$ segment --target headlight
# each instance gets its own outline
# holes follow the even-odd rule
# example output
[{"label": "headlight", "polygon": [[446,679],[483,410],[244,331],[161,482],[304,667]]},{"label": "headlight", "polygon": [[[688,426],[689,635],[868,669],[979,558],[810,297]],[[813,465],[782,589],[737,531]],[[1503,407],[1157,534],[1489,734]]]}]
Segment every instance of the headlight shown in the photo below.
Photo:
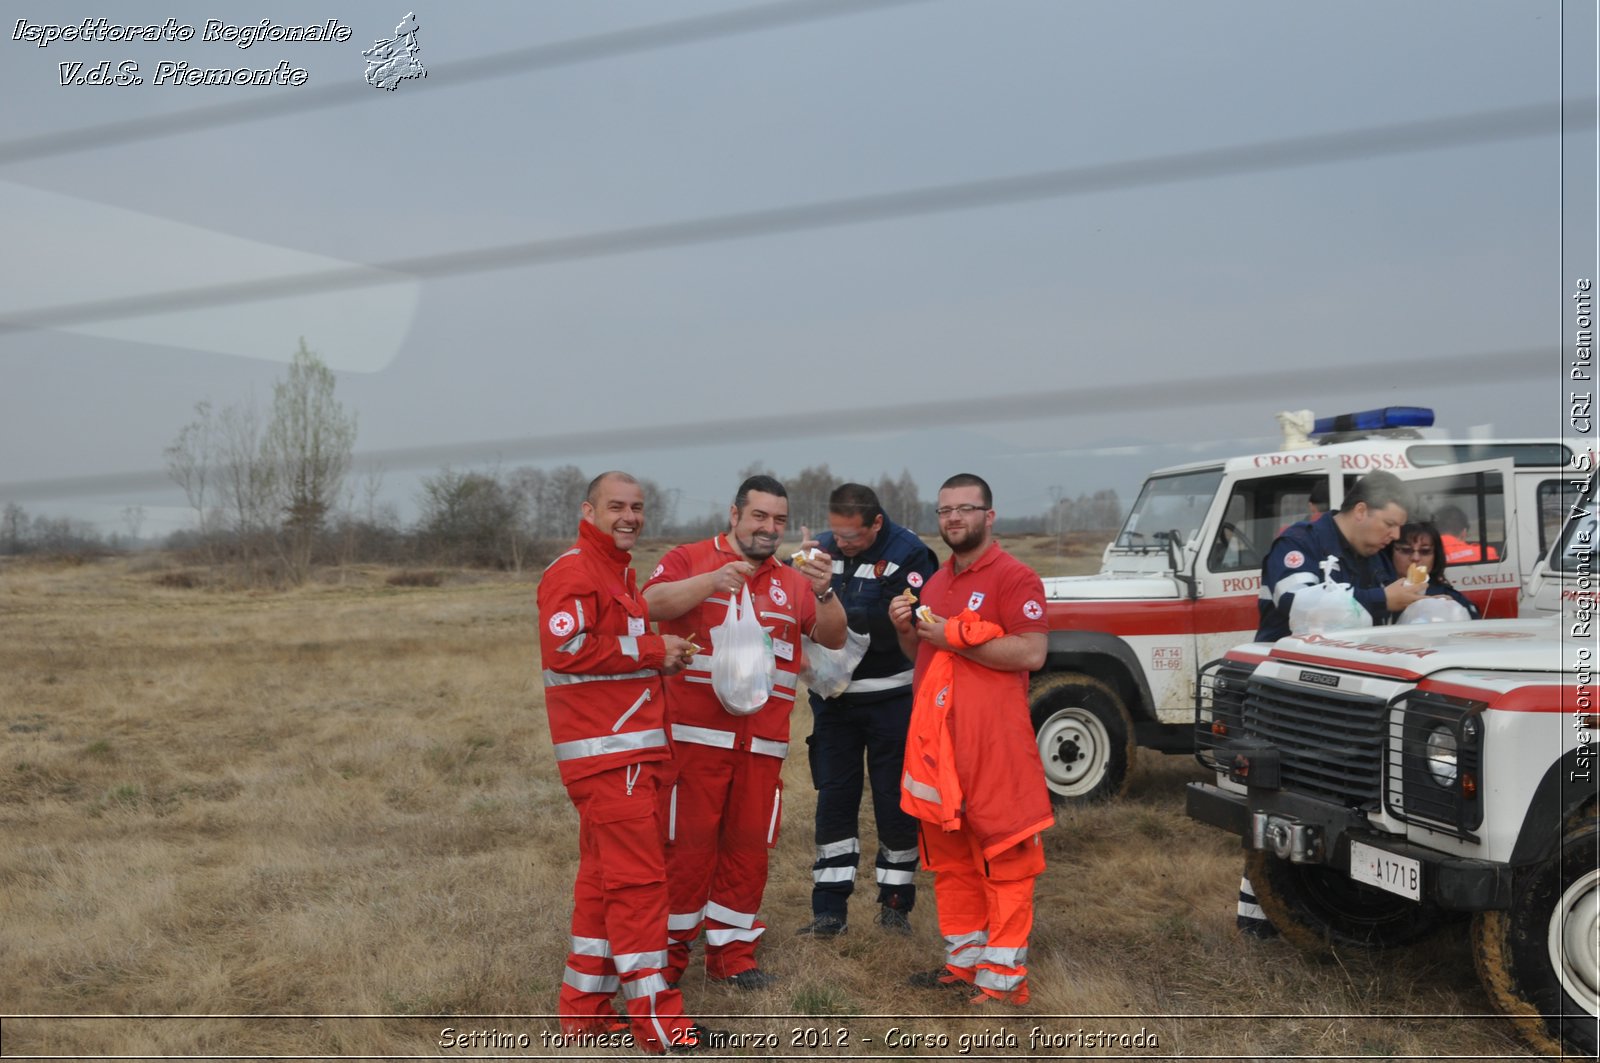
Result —
[{"label": "headlight", "polygon": [[1428,773],[1436,784],[1447,789],[1453,785],[1458,775],[1457,741],[1449,726],[1440,724],[1427,731],[1425,746]]}]

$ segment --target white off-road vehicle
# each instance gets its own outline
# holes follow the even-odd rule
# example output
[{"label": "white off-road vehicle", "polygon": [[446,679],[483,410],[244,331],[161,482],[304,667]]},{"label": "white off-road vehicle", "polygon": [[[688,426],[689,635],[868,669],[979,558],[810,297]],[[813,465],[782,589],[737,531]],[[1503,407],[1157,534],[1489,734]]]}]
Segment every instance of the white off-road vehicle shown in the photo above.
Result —
[{"label": "white off-road vehicle", "polygon": [[1574,451],[1558,439],[1451,439],[1431,430],[1431,410],[1392,408],[1319,420],[1301,447],[1159,469],[1148,478],[1096,575],[1045,579],[1050,631],[1048,661],[1032,680],[1031,712],[1049,785],[1057,801],[1099,799],[1121,793],[1135,746],[1185,753],[1193,751],[1192,713],[1203,663],[1252,638],[1257,628],[1261,562],[1280,530],[1305,516],[1315,489],[1337,510],[1349,485],[1369,471],[1383,468],[1407,480],[1419,502],[1413,519],[1427,519],[1451,505],[1469,519],[1463,537],[1481,545],[1477,560],[1450,565],[1451,580],[1489,618],[1526,616],[1535,604],[1524,596],[1536,561],[1548,551],[1578,493],[1571,475]]},{"label": "white off-road vehicle", "polygon": [[1263,910],[1289,941],[1308,949],[1404,945],[1427,934],[1450,913],[1471,913],[1476,966],[1488,992],[1534,1043],[1546,1050],[1595,1055],[1600,1014],[1600,821],[1596,821],[1600,710],[1596,709],[1593,567],[1595,521],[1592,480],[1539,581],[1569,591],[1567,611],[1534,619],[1380,627],[1239,646],[1205,669],[1195,715],[1197,756],[1217,773],[1216,781],[1188,786],[1188,815],[1237,835],[1248,852],[1247,871]]}]

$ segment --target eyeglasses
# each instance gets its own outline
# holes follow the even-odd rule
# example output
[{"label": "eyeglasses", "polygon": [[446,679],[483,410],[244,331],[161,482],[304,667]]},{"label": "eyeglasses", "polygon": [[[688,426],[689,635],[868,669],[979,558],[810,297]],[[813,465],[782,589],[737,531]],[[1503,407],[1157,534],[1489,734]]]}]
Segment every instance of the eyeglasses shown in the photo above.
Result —
[{"label": "eyeglasses", "polygon": [[949,506],[937,508],[934,512],[938,518],[942,520],[954,514],[960,514],[963,518],[976,513],[987,512],[986,507],[972,504],[964,504],[957,506]]},{"label": "eyeglasses", "polygon": [[1414,546],[1396,543],[1393,547],[1393,551],[1397,553],[1402,553],[1415,556],[1423,556],[1432,555],[1434,552],[1432,545],[1422,545]]}]

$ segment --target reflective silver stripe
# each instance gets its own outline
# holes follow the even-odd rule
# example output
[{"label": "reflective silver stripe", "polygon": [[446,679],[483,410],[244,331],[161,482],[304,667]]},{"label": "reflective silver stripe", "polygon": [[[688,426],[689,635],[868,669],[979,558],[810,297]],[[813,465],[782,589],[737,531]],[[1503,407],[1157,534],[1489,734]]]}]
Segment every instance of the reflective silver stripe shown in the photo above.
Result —
[{"label": "reflective silver stripe", "polygon": [[664,977],[660,973],[621,983],[621,989],[625,1000],[633,1000],[645,997],[653,997],[658,994],[666,991],[669,987]]},{"label": "reflective silver stripe", "polygon": [[656,678],[658,674],[655,670],[641,670],[627,673],[603,674],[561,673],[547,669],[543,671],[543,682],[546,687],[596,682],[618,681]]},{"label": "reflective silver stripe", "polygon": [[891,561],[887,563],[884,572],[884,576],[892,576],[899,570],[900,566],[896,563]]},{"label": "reflective silver stripe", "polygon": [[582,992],[612,994],[616,992],[620,981],[617,975],[587,975],[567,967],[563,976],[563,982]]},{"label": "reflective silver stripe", "polygon": [[640,655],[637,636],[618,636],[619,647],[622,653],[637,660]]},{"label": "reflective silver stripe", "polygon": [[915,877],[915,870],[899,870],[883,868],[877,868],[875,874],[875,881],[881,885],[904,885],[912,883]]},{"label": "reflective silver stripe", "polygon": [[756,918],[755,913],[745,913],[733,910],[714,902],[709,902],[704,909],[705,916],[727,925],[748,928],[752,927]]},{"label": "reflective silver stripe", "polygon": [[706,907],[696,911],[687,913],[669,913],[668,922],[668,929],[681,931],[696,929],[706,916]]},{"label": "reflective silver stripe", "polygon": [[1028,950],[1026,946],[1014,948],[1004,948],[985,946],[980,962],[994,964],[1009,967],[1016,967],[1025,965],[1028,957]]},{"label": "reflective silver stripe", "polygon": [[759,617],[761,618],[778,620],[790,623],[795,623],[795,617],[789,614],[774,612],[760,612]]},{"label": "reflective silver stripe", "polygon": [[667,835],[669,841],[676,841],[677,786],[675,782],[671,789],[669,799],[669,817]]},{"label": "reflective silver stripe", "polygon": [[1237,905],[1237,916],[1249,919],[1268,920],[1267,915],[1259,904],[1249,904],[1241,900]]},{"label": "reflective silver stripe", "polygon": [[665,731],[658,729],[610,735],[597,738],[570,741],[556,744],[554,748],[556,760],[563,761],[627,751],[636,751],[664,747],[667,743]]},{"label": "reflective silver stripe", "polygon": [[913,778],[910,773],[905,772],[901,786],[913,796],[928,801],[942,804],[942,796],[937,789]]},{"label": "reflective silver stripe", "polygon": [[1010,992],[1019,987],[1025,980],[1026,976],[1022,974],[1010,975],[1001,975],[987,968],[981,968],[976,972],[975,983],[979,988],[990,989],[999,992]]},{"label": "reflective silver stripe", "polygon": [[723,731],[690,725],[671,724],[672,739],[678,741],[729,749],[734,749],[736,737],[732,732]]},{"label": "reflective silver stripe", "polygon": [[964,935],[945,938],[949,966],[972,968],[978,963],[983,949],[987,941],[987,934],[984,929]]},{"label": "reflective silver stripe", "polygon": [[846,692],[852,693],[876,692],[911,686],[914,670],[908,669],[903,672],[888,676],[856,680],[852,680],[846,688]]},{"label": "reflective silver stripe", "polygon": [[645,969],[659,969],[665,967],[667,962],[667,951],[662,950],[634,953],[617,954],[614,958],[615,965],[619,974],[626,974]]},{"label": "reflective silver stripe", "polygon": [[745,929],[708,929],[706,933],[706,939],[708,946],[724,946],[736,941],[754,942],[764,933],[765,927]]},{"label": "reflective silver stripe", "polygon": [[583,610],[581,599],[574,601],[577,618],[577,624],[579,631],[584,630],[587,626]]},{"label": "reflective silver stripe", "polygon": [[781,759],[786,757],[789,750],[789,742],[779,742],[753,737],[750,741],[750,752],[771,756]]},{"label": "reflective silver stripe", "polygon": [[845,563],[843,559],[835,559],[832,564],[832,571],[836,574],[840,574],[844,573]]},{"label": "reflective silver stripe", "polygon": [[859,838],[849,838],[839,841],[831,842],[816,846],[817,860],[824,860],[848,854],[858,854],[860,850]]},{"label": "reflective silver stripe", "polygon": [[651,699],[652,693],[651,689],[647,687],[629,709],[621,715],[611,728],[612,733],[619,731],[629,718],[639,710],[645,703]]},{"label": "reflective silver stripe", "polygon": [[775,698],[791,702],[795,702],[795,695],[794,691],[775,686],[768,699]]},{"label": "reflective silver stripe", "polygon": [[[781,803],[781,786],[775,789],[774,799],[767,838],[767,842],[769,846],[773,843],[780,819]],[[752,739],[752,752],[760,752],[754,748],[755,743],[762,740]],[[784,744],[785,753],[788,745]]]},{"label": "reflective silver stripe", "polygon": [[598,938],[580,937],[575,935],[571,937],[570,950],[573,954],[585,956],[606,958],[612,956],[610,942],[606,939]]},{"label": "reflective silver stripe", "polygon": [[581,648],[587,638],[587,632],[582,632],[569,639],[558,647],[558,652],[569,654],[574,654]]},{"label": "reflective silver stripe", "polygon": [[890,850],[880,846],[878,856],[883,862],[891,864],[903,864],[915,861],[918,857],[918,850],[914,848],[903,850]]},{"label": "reflective silver stripe", "polygon": [[581,548],[574,547],[565,552],[560,555],[548,565],[546,567],[545,571],[547,571],[555,565],[556,563],[565,558],[581,554]]},{"label": "reflective silver stripe", "polygon": [[853,864],[844,866],[817,868],[813,869],[813,877],[814,883],[826,883],[853,882],[856,876],[856,868]]},{"label": "reflective silver stripe", "polygon": [[859,565],[854,574],[854,578],[861,579],[869,579],[876,578],[876,576],[873,564],[864,563]]},{"label": "reflective silver stripe", "polygon": [[1275,606],[1280,604],[1282,596],[1287,593],[1293,593],[1304,587],[1318,584],[1320,582],[1316,576],[1307,572],[1300,572],[1289,575],[1272,587],[1272,600]]}]

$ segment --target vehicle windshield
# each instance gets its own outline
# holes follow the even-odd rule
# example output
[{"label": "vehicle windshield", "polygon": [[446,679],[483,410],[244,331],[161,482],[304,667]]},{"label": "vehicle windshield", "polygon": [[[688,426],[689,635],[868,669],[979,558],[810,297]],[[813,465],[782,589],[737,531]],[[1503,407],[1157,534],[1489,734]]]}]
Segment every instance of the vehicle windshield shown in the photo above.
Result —
[{"label": "vehicle windshield", "polygon": [[1583,498],[1571,508],[1570,518],[1551,557],[1551,568],[1559,572],[1591,572],[1597,520],[1597,503],[1595,486],[1591,484]]},{"label": "vehicle windshield", "polygon": [[1154,550],[1166,551],[1168,540],[1175,531],[1180,545],[1192,539],[1198,531],[1215,497],[1223,475],[1222,467],[1183,474],[1155,477],[1146,481],[1114,544],[1116,549],[1144,552]]}]

